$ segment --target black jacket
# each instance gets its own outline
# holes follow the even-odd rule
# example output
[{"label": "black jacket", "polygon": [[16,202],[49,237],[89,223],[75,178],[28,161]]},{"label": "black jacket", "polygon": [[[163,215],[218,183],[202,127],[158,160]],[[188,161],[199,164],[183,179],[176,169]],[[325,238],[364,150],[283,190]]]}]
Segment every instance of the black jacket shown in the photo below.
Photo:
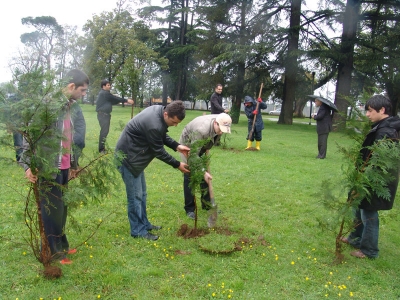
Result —
[{"label": "black jacket", "polygon": [[224,112],[224,108],[222,106],[222,95],[214,92],[211,97],[210,99],[211,107],[211,114],[219,114]]},{"label": "black jacket", "polygon": [[317,115],[314,116],[314,118],[317,122],[316,128],[317,132],[317,134],[324,134],[329,133],[332,129],[332,114],[331,110],[327,104],[323,103],[322,103],[318,110]]},{"label": "black jacket", "polygon": [[[372,128],[364,140],[363,147],[360,151],[363,161],[366,161],[370,155],[371,151],[366,147],[371,146],[378,140],[385,138],[389,138],[398,139],[398,132],[400,129],[400,120],[398,116],[386,118],[372,125]],[[396,179],[389,183],[388,186],[391,196],[390,201],[377,196],[376,194],[372,194],[369,202],[367,199],[362,200],[358,208],[369,210],[388,210],[392,209],[396,193],[399,180],[399,176],[398,167],[391,170],[394,177]]]},{"label": "black jacket", "polygon": [[154,105],[145,109],[130,120],[122,132],[117,143],[116,152],[121,151],[125,156],[122,162],[130,171],[136,177],[143,171],[155,157],[175,168],[179,167],[180,162],[170,155],[164,148],[164,144],[175,151],[180,144],[167,135],[168,127],[164,120],[163,114],[165,106]]},{"label": "black jacket", "polygon": [[99,93],[96,102],[96,112],[101,112],[109,114],[112,112],[112,105],[115,105],[119,103],[123,103],[127,102],[127,100],[123,98],[118,97],[111,94],[110,91],[102,89]]}]

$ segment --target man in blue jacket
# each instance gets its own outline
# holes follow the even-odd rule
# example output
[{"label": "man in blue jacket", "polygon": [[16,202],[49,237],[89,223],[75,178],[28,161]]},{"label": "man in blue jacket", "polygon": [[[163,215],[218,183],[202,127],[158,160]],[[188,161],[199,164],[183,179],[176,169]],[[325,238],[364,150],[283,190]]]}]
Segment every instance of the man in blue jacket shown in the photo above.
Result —
[{"label": "man in blue jacket", "polygon": [[99,136],[99,148],[98,146],[99,153],[105,153],[105,143],[107,136],[109,132],[110,124],[111,119],[112,105],[115,105],[119,103],[129,103],[133,105],[134,101],[131,99],[127,99],[121,98],[111,94],[110,89],[111,91],[111,85],[109,81],[105,79],[101,81],[101,90],[98,95],[96,102],[96,109],[98,121],[101,128]]},{"label": "man in blue jacket", "polygon": [[154,158],[158,159],[181,171],[183,173],[189,173],[188,167],[186,163],[180,162],[173,157],[164,149],[164,145],[187,156],[188,152],[190,148],[180,144],[167,135],[169,126],[176,126],[185,118],[185,108],[182,101],[176,100],[165,107],[157,105],[148,107],[131,119],[122,132],[117,143],[116,150],[116,156],[123,156],[122,163],[119,169],[126,187],[128,217],[130,224],[131,236],[135,238],[140,237],[152,240],[157,240],[159,236],[151,234],[149,231],[161,229],[161,226],[156,226],[151,224],[148,219],[146,209],[147,191],[144,170]]}]

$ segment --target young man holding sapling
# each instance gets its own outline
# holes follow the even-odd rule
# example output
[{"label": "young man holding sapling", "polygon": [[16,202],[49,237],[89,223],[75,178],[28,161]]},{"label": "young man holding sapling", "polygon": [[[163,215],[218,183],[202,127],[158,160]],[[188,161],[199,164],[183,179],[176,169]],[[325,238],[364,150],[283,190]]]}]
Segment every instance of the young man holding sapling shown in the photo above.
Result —
[{"label": "young man holding sapling", "polygon": [[[400,161],[396,161],[393,167],[390,171],[391,177],[387,182],[387,186],[390,195],[390,199],[386,199],[379,195],[375,191],[371,191],[371,197],[362,199],[355,213],[355,217],[354,221],[355,227],[353,232],[347,237],[342,237],[341,241],[351,245],[357,249],[350,254],[358,258],[377,258],[379,251],[378,245],[379,229],[379,219],[378,210],[388,210],[392,209],[399,181],[399,165]],[[363,143],[360,153],[362,160],[362,164],[359,168],[365,167],[373,154],[368,147],[373,145],[385,139],[389,139],[398,143],[400,126],[400,120],[398,116],[391,117],[392,109],[391,101],[382,95],[375,95],[367,101],[365,105],[366,115],[373,124]]]}]

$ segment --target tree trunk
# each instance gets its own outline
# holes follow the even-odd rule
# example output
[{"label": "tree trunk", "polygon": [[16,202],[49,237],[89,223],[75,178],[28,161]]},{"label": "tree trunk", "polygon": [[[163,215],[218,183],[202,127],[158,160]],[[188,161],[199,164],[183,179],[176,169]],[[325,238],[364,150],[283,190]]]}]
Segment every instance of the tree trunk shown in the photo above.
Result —
[{"label": "tree trunk", "polygon": [[351,88],[354,57],[354,48],[358,25],[360,7],[361,5],[361,0],[348,0],[346,6],[343,25],[343,31],[341,41],[341,58],[339,64],[335,99],[335,103],[339,111],[339,114],[334,114],[333,122],[334,130],[342,130],[346,127],[347,109],[349,105],[348,97],[349,97]]},{"label": "tree trunk", "polygon": [[[241,60],[237,62],[237,73],[235,85],[235,98],[232,107],[231,113],[232,123],[238,124],[240,115],[240,110],[243,97],[245,81],[245,74],[246,68],[245,61]],[[244,45],[246,42],[246,9],[248,4],[244,1],[241,6],[241,23],[239,41],[240,45]]]},{"label": "tree trunk", "polygon": [[41,241],[41,248],[39,256],[40,261],[45,267],[50,266],[52,257],[46,233],[44,227],[42,216],[40,200],[40,195],[38,186],[37,182],[33,184],[33,188],[34,194],[37,210],[39,228],[39,232]]},{"label": "tree trunk", "polygon": [[301,0],[292,0],[291,8],[290,25],[289,33],[288,38],[288,52],[287,57],[285,63],[285,77],[283,91],[283,95],[282,110],[278,122],[280,124],[287,124],[291,125],[293,121],[293,105],[295,101],[296,82],[296,78],[298,70],[298,61],[297,63],[298,55],[298,48],[300,25],[301,4]]}]

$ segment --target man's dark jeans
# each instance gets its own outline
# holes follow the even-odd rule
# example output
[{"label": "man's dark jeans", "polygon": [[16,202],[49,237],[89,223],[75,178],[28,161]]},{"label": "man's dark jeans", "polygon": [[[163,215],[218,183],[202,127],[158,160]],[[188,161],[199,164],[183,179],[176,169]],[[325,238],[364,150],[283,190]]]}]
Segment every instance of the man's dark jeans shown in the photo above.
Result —
[{"label": "man's dark jeans", "polygon": [[379,251],[378,245],[379,231],[379,218],[378,211],[373,211],[362,209],[357,209],[355,213],[354,223],[355,227],[354,231],[348,236],[349,243],[356,248],[360,249],[367,257],[372,258],[377,258]]}]

